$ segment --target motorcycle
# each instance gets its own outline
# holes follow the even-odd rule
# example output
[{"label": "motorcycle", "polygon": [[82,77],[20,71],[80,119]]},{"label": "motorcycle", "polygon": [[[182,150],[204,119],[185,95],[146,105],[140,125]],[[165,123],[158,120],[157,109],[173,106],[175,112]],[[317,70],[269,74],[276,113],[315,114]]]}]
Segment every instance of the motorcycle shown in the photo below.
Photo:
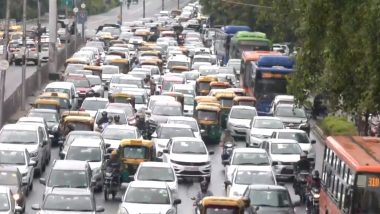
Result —
[{"label": "motorcycle", "polygon": [[120,181],[119,176],[116,176],[115,173],[108,171],[105,173],[103,190],[104,192],[104,197],[105,201],[109,200],[109,196],[110,194],[112,195],[112,199],[114,200],[120,186]]},{"label": "motorcycle", "polygon": [[[193,205],[194,209],[194,213],[196,214],[200,214],[200,206],[202,206],[198,203],[194,202]],[[196,199],[196,197],[193,197],[190,199],[195,201]]]},{"label": "motorcycle", "polygon": [[221,155],[222,163],[225,167],[227,164],[227,162],[226,162],[231,156],[235,147],[235,144],[231,142],[226,142],[223,146],[223,150]]},{"label": "motorcycle", "polygon": [[310,175],[311,174],[307,171],[300,171],[296,176],[296,183],[294,187],[295,193],[295,194],[300,196],[300,202],[303,204],[307,203],[306,202],[306,197],[307,179]]},{"label": "motorcycle", "polygon": [[309,212],[307,213],[312,214],[318,214],[319,212],[319,206],[320,190],[319,188],[313,187],[310,192],[309,196],[310,206],[308,210]]}]

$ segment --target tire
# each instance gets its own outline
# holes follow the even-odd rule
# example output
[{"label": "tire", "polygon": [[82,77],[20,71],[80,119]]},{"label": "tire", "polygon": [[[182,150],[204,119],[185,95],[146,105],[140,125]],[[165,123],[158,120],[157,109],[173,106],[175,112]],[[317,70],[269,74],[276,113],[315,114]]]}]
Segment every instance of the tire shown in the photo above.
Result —
[{"label": "tire", "polygon": [[104,197],[105,201],[108,201],[109,199],[109,193],[107,188],[104,188]]},{"label": "tire", "polygon": [[33,181],[32,179],[31,185],[29,187],[29,191],[32,191],[33,189]]}]

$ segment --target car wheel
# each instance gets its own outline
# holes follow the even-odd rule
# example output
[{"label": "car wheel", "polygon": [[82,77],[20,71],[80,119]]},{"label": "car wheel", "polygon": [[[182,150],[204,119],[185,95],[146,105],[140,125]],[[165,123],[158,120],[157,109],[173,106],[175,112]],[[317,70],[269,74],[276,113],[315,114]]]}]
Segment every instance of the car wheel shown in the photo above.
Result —
[{"label": "car wheel", "polygon": [[44,172],[46,168],[46,159],[45,162],[44,160],[42,164],[41,162],[41,166],[42,172]]},{"label": "car wheel", "polygon": [[104,197],[105,201],[108,201],[109,197],[109,193],[107,189],[104,189]]},{"label": "car wheel", "polygon": [[33,189],[33,179],[29,187],[29,191],[32,191]]}]

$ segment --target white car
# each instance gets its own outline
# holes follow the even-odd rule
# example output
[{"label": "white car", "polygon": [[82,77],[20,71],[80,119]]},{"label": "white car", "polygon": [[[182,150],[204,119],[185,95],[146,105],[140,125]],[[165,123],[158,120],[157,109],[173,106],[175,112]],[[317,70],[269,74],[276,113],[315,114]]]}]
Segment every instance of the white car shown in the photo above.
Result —
[{"label": "white car", "polygon": [[201,139],[201,132],[199,128],[199,126],[197,120],[191,117],[177,116],[173,116],[175,117],[169,117],[167,123],[170,124],[180,124],[189,125],[191,128],[195,136],[196,137],[200,139]]},{"label": "white car", "polygon": [[300,159],[300,155],[302,154],[302,150],[300,146],[296,140],[282,139],[270,139],[263,142],[261,148],[265,149],[269,155],[271,159],[274,166],[273,168],[277,178],[294,178],[294,166]]},{"label": "white car", "polygon": [[292,95],[276,95],[271,104],[270,114],[273,114],[278,104],[294,104],[295,102],[295,97]]},{"label": "white car", "polygon": [[203,141],[197,138],[181,137],[177,137],[171,139],[167,145],[167,148],[163,150],[164,156],[162,161],[171,163],[175,170],[176,174],[179,178],[184,178],[188,177],[192,178],[196,177],[201,178],[206,178],[209,182],[211,178],[211,168],[210,155],[215,153],[212,151],[208,151]]},{"label": "white car", "polygon": [[261,143],[266,139],[270,137],[275,130],[281,129],[285,129],[285,127],[281,119],[275,117],[263,116],[258,116],[254,117],[250,125],[250,131],[247,132],[246,141],[247,139],[246,146],[249,147],[260,147]]},{"label": "white car", "polygon": [[104,89],[103,87],[101,78],[97,75],[86,75],[86,77],[89,81],[92,89],[94,92],[96,97],[104,97]]},{"label": "white car", "polygon": [[109,108],[105,109],[98,109],[98,110],[95,117],[94,130],[99,130],[100,128],[97,123],[100,119],[102,116],[102,114],[104,111],[107,112],[108,118],[110,117],[114,118],[113,117],[117,115],[120,117],[120,124],[128,124],[128,119],[127,115],[125,111],[121,109],[112,109]]},{"label": "white car", "polygon": [[191,95],[185,94],[184,97],[184,113],[183,111],[184,116],[189,117],[193,117],[194,105],[194,99],[195,97]]},{"label": "white car", "polygon": [[138,127],[126,125],[108,125],[102,132],[102,136],[106,144],[110,144],[110,148],[115,149],[117,149],[122,139],[142,139],[142,137],[140,133],[137,128]]},{"label": "white car", "polygon": [[185,95],[190,95],[194,96],[196,95],[195,93],[195,89],[193,85],[189,84],[173,84],[170,90],[170,91],[177,92],[181,93]]},{"label": "white car", "polygon": [[103,65],[102,68],[102,82],[106,84],[109,84],[110,81],[112,76],[116,74],[119,74],[120,72],[120,70],[118,66],[110,65]]},{"label": "white car", "polygon": [[163,182],[147,181],[133,181],[129,183],[122,200],[119,210],[124,210],[124,213],[133,214],[150,213],[177,214],[177,205],[181,203],[181,199],[176,199],[167,184]]},{"label": "white car", "polygon": [[228,197],[242,197],[245,191],[248,186],[253,184],[272,185],[277,185],[276,178],[271,166],[238,166],[234,171],[230,180],[225,181],[225,184]]},{"label": "white car", "polygon": [[278,130],[274,131],[271,137],[271,138],[278,139],[289,139],[296,140],[299,144],[303,152],[307,154],[308,159],[312,162],[315,162],[316,152],[314,147],[313,146],[316,142],[316,140],[311,140],[306,132],[302,130],[292,129],[285,129],[283,130]]},{"label": "white car", "polygon": [[97,113],[98,109],[105,109],[109,102],[110,101],[106,98],[88,97],[86,97],[83,102],[81,106],[80,110],[83,110],[88,113],[93,117],[95,117],[96,113]]},{"label": "white car", "polygon": [[141,163],[140,163],[138,168],[134,176],[134,181],[152,181],[163,182],[167,184],[174,194],[178,192],[178,181],[174,169],[170,163],[158,162],[143,162]]},{"label": "white car", "polygon": [[265,150],[260,148],[235,148],[229,159],[224,161],[226,165],[225,174],[225,178],[228,180],[232,180],[232,175],[235,169],[239,166],[271,166],[271,162],[270,158]]},{"label": "white car", "polygon": [[257,116],[257,112],[255,107],[239,105],[238,106],[234,106],[232,107],[228,116],[227,123],[227,129],[230,130],[232,136],[237,137],[246,137],[247,133],[250,127],[251,120],[256,116]]},{"label": "white car", "polygon": [[47,84],[44,90],[44,92],[59,92],[68,94],[72,108],[72,109],[76,109],[78,104],[78,96],[76,92],[76,88],[73,82],[52,82],[48,84]]}]

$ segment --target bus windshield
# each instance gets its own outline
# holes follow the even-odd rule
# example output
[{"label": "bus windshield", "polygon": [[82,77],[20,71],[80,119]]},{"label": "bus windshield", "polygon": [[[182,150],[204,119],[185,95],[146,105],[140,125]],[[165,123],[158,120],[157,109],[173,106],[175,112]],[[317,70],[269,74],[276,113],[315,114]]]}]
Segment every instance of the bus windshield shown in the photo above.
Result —
[{"label": "bus windshield", "polygon": [[255,95],[257,99],[263,98],[263,95],[270,95],[274,97],[275,95],[280,94],[286,94],[287,90],[287,81],[286,79],[270,78],[272,79],[257,78],[255,86]]},{"label": "bus windshield", "polygon": [[355,201],[354,206],[355,206],[354,210],[356,211],[355,213],[365,214],[380,213],[380,174],[359,174],[357,177],[357,182],[354,199],[353,201]]}]

